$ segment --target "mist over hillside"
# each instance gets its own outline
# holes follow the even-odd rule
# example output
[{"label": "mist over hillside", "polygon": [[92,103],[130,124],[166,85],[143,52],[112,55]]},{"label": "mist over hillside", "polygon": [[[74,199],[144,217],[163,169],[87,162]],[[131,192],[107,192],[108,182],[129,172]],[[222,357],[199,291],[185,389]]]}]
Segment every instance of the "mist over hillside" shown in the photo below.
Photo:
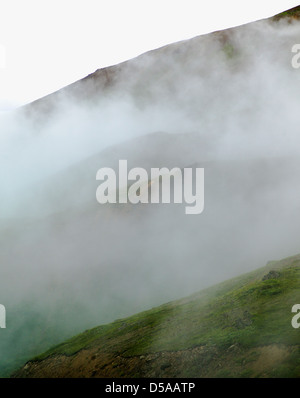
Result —
[{"label": "mist over hillside", "polygon": [[[23,108],[0,116],[0,223],[0,300],[7,308],[7,329],[0,330],[1,368],[5,371],[51,345],[84,329],[122,317],[182,296],[253,269],[274,258],[280,258],[299,252],[300,211],[300,165],[299,108],[300,71],[292,67],[292,46],[299,41],[300,25],[298,20],[284,18],[279,20],[265,20],[171,45],[116,66],[101,70],[77,83]],[[99,205],[96,200],[96,171],[102,167],[117,167],[119,159],[127,159],[129,167],[187,167],[194,165],[205,168],[205,211],[200,215],[186,216],[182,205]]]},{"label": "mist over hillside", "polygon": [[300,378],[300,348],[299,331],[291,325],[291,314],[289,310],[297,299],[300,286],[300,256],[296,255],[277,261],[271,261],[266,266],[200,291],[188,297],[167,303],[127,318],[118,319],[111,323],[93,328],[71,338],[31,359],[13,375],[13,377],[48,378],[94,378],[142,378],[152,377],[177,378],[186,377],[202,378],[223,377],[248,378]]}]

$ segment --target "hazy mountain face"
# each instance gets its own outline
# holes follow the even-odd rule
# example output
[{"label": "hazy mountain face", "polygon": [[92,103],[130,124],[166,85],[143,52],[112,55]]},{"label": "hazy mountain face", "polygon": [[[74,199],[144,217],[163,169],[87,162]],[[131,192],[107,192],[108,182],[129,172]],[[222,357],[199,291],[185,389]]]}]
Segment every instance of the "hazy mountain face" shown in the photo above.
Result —
[{"label": "hazy mountain face", "polygon": [[[269,259],[283,257],[299,251],[300,213],[299,109],[300,70],[292,67],[292,46],[299,41],[300,23],[262,21],[235,29],[201,37],[151,52],[117,67],[107,69],[23,110],[1,115],[0,126],[1,235],[0,246],[0,302],[7,307],[7,330],[1,330],[0,343],[5,359],[30,354],[81,330],[186,294],[261,265]],[[130,167],[187,167],[194,164],[205,168],[205,210],[201,215],[186,216],[181,205],[99,205],[96,201],[96,172],[101,167],[117,167],[119,159],[127,159]]]}]

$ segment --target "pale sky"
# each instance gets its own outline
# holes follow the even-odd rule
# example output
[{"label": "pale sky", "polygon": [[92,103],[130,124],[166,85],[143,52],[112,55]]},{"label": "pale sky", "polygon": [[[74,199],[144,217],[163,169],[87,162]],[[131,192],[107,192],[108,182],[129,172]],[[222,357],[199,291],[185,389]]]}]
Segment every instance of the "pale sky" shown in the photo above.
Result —
[{"label": "pale sky", "polygon": [[0,0],[0,109],[23,104],[32,101],[84,77],[99,68],[115,64],[134,57],[140,54],[167,44],[217,30],[239,25],[256,20],[268,17],[299,4],[299,0],[153,0]]}]

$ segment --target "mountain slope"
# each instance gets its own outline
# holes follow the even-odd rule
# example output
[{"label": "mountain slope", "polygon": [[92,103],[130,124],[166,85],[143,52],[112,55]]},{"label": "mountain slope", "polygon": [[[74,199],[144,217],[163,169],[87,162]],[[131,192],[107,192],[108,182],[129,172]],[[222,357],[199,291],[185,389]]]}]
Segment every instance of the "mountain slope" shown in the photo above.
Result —
[{"label": "mountain slope", "polygon": [[274,16],[273,18],[277,21],[283,18],[288,18],[292,20],[293,19],[300,19],[300,6],[296,6],[298,7],[294,7],[286,11]]},{"label": "mountain slope", "polygon": [[[291,45],[299,41],[300,24],[291,18],[290,23],[263,21],[177,43],[143,55],[126,63],[98,71],[85,79],[20,110],[30,116],[15,127],[0,125],[1,135],[13,136],[11,146],[1,145],[1,198],[1,215],[7,217],[6,208],[12,212],[11,220],[0,221],[0,303],[6,304],[8,329],[0,330],[0,375],[10,373],[30,358],[81,331],[150,308],[258,267],[272,257],[279,258],[298,252],[300,231],[299,148],[298,138],[300,73],[291,66]],[[128,159],[131,167],[187,166],[195,163],[205,167],[206,185],[205,212],[198,218],[187,218],[182,211],[169,206],[127,206],[124,212],[114,206],[101,207],[95,200],[96,184],[95,175],[100,166],[116,167],[118,159]]]},{"label": "mountain slope", "polygon": [[[123,90],[127,91],[141,107],[147,106],[156,96],[156,85],[161,82],[169,84],[164,95],[169,94],[176,94],[175,80],[177,71],[173,66],[180,65],[182,75],[194,74],[196,71],[200,74],[205,71],[206,58],[213,57],[214,52],[221,50],[233,65],[239,65],[242,59],[238,57],[240,49],[236,48],[237,36],[249,28],[261,23],[268,22],[275,25],[279,21],[283,19],[290,22],[300,19],[300,5],[267,19],[249,23],[245,25],[214,32],[164,46],[141,55],[133,59],[112,66],[99,69],[84,78],[27,105],[22,108],[22,112],[38,121],[47,122],[54,112],[62,108],[65,101],[75,101],[80,104],[88,103],[92,104],[100,98],[105,98],[115,94],[124,95]],[[206,43],[218,43],[218,47],[212,46],[211,52],[205,54],[201,48]],[[202,65],[195,64],[197,53],[201,56]]]},{"label": "mountain slope", "polygon": [[181,300],[174,301],[148,311],[89,330],[57,346],[27,363],[22,369],[15,373],[13,377],[243,377],[300,377],[300,332],[291,326],[291,307],[299,301],[300,281],[300,254],[280,261],[272,261],[262,268],[199,292]]}]

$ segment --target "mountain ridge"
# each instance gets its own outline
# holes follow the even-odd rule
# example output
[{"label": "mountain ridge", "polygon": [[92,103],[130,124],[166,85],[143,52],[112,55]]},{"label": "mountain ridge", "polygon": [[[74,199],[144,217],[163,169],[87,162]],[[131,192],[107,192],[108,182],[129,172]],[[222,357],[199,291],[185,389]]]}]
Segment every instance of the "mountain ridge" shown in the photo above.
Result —
[{"label": "mountain ridge", "polygon": [[[100,93],[104,94],[111,89],[122,80],[122,74],[128,65],[132,67],[139,64],[145,57],[153,55],[160,56],[173,51],[179,51],[187,43],[209,37],[217,37],[223,44],[225,48],[228,44],[230,48],[230,36],[232,32],[242,29],[246,26],[257,23],[262,21],[277,22],[283,19],[291,20],[295,19],[300,20],[300,5],[275,15],[271,17],[229,28],[215,31],[209,33],[196,36],[194,38],[182,40],[177,42],[165,45],[156,49],[150,50],[138,56],[115,65],[108,66],[98,69],[79,80],[72,83],[54,92],[21,107],[27,116],[33,116],[41,112],[46,116],[49,113],[56,107],[55,103],[60,101],[60,97],[75,97],[81,101],[92,100]],[[83,91],[81,85],[85,86]]]}]

